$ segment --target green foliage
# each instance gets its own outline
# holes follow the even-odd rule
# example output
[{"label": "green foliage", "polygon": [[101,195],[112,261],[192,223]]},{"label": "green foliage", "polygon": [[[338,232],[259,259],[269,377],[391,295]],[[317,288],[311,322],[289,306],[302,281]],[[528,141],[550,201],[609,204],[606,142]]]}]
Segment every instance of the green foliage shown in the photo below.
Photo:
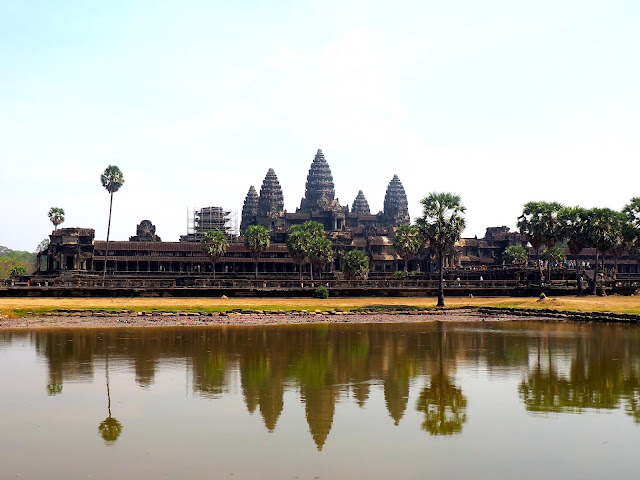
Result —
[{"label": "green foliage", "polygon": [[48,212],[48,216],[50,220],[54,226],[54,230],[57,230],[58,225],[64,222],[65,218],[65,214],[64,209],[56,207],[51,207]]},{"label": "green foliage", "polygon": [[246,247],[251,253],[254,259],[258,259],[262,253],[268,249],[270,245],[270,235],[268,230],[264,227],[260,225],[251,225],[246,230],[244,238],[244,243]]},{"label": "green foliage", "polygon": [[527,263],[528,257],[526,249],[520,246],[513,245],[506,248],[501,256],[507,265],[522,265]]},{"label": "green foliage", "polygon": [[578,207],[564,207],[559,211],[560,229],[560,235],[561,239],[567,242],[567,246],[571,255],[576,256],[583,250],[587,242],[587,232],[588,210]]},{"label": "green foliage", "polygon": [[17,266],[13,267],[10,273],[10,278],[14,278],[26,275],[26,269],[22,266]]},{"label": "green foliage", "polygon": [[398,227],[395,232],[393,239],[393,246],[397,254],[405,261],[404,270],[407,271],[407,261],[415,255],[423,244],[423,238],[416,226],[406,224]]},{"label": "green foliage", "polygon": [[30,274],[34,271],[36,262],[36,254],[34,253],[23,251],[14,251],[4,247],[0,247],[0,280],[5,280],[9,279],[12,271],[17,268],[21,269],[16,271],[24,271],[23,275]]},{"label": "green foliage", "polygon": [[460,196],[449,193],[439,193],[433,192],[421,200],[423,208],[423,216],[418,218],[417,222],[420,232],[428,243],[437,253],[439,260],[439,272],[438,307],[444,307],[444,255],[454,247],[456,241],[460,239],[461,234],[465,227],[465,220],[463,216],[465,208],[461,203]]},{"label": "green foliage", "polygon": [[101,176],[101,183],[104,188],[111,194],[116,192],[121,188],[125,181],[122,173],[118,167],[114,165],[109,165]]},{"label": "green foliage", "polygon": [[312,238],[309,244],[309,258],[312,264],[316,266],[323,266],[332,261],[333,259],[333,253],[331,241],[323,236],[324,237],[316,237]]},{"label": "green foliage", "polygon": [[459,240],[462,232],[466,225],[463,215],[466,209],[461,203],[460,196],[449,193],[439,193],[433,192],[421,200],[423,208],[423,216],[416,221],[420,232],[428,243],[437,251],[439,255],[443,255],[454,246],[455,242]]},{"label": "green foliage", "polygon": [[351,250],[343,257],[343,273],[349,278],[365,278],[369,271],[369,259],[361,250]]},{"label": "green foliage", "polygon": [[640,197],[633,197],[629,204],[624,207],[623,212],[626,218],[626,220],[623,226],[623,238],[625,245],[636,258],[640,259]]},{"label": "green foliage", "polygon": [[205,233],[201,243],[202,250],[211,258],[213,274],[215,279],[215,262],[226,253],[228,244],[225,234],[223,232],[216,230],[210,230]]},{"label": "green foliage", "polygon": [[604,254],[618,247],[622,242],[623,226],[626,220],[625,214],[606,208],[594,208],[588,211],[587,220],[587,227],[586,231],[589,244],[596,249],[599,253]]},{"label": "green foliage", "polygon": [[333,252],[330,240],[325,237],[324,228],[321,223],[313,221],[307,221],[300,225],[293,225],[288,229],[286,243],[290,254],[296,263],[300,265],[309,262],[316,266],[323,266],[333,260]]},{"label": "green foliage", "polygon": [[226,253],[228,244],[225,234],[223,232],[216,230],[210,230],[205,233],[201,243],[203,252],[210,256],[214,262]]},{"label": "green foliage", "polygon": [[566,256],[563,249],[559,247],[555,246],[550,249],[548,248],[543,251],[542,255],[548,262],[556,264],[560,263],[566,260]]},{"label": "green foliage", "polygon": [[327,299],[329,296],[329,291],[327,287],[323,286],[320,286],[315,289],[313,296],[314,298],[323,299]]}]

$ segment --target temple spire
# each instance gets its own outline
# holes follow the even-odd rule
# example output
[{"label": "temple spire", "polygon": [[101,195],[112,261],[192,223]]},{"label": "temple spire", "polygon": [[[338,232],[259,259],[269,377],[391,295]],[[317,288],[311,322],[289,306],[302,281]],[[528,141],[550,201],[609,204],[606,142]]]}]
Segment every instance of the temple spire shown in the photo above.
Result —
[{"label": "temple spire", "polygon": [[240,233],[244,234],[248,226],[256,224],[257,222],[256,218],[258,214],[258,207],[259,197],[255,187],[251,185],[246,197],[244,203],[242,210],[241,219]]},{"label": "temple spire", "polygon": [[258,214],[260,217],[273,219],[279,216],[284,209],[284,203],[282,190],[277,177],[273,169],[269,168],[261,187],[258,203]]},{"label": "temple spire", "polygon": [[332,174],[328,164],[321,149],[318,149],[309,170],[305,187],[305,197],[302,199],[300,209],[302,211],[309,212],[313,209],[322,204],[326,205],[331,203],[335,197],[335,191]]},{"label": "temple spire", "polygon": [[384,201],[384,217],[388,225],[393,226],[410,223],[410,219],[408,209],[408,203],[406,194],[403,186],[398,176],[394,175],[387,188]]},{"label": "temple spire", "polygon": [[359,191],[353,203],[352,208],[352,213],[363,215],[370,215],[370,210],[369,205],[365,196],[362,190]]}]

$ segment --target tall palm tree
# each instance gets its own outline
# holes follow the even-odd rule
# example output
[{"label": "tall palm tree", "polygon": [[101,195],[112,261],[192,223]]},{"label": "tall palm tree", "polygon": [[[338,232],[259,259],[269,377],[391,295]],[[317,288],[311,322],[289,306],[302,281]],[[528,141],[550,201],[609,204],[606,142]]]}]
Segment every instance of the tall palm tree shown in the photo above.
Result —
[{"label": "tall palm tree", "polygon": [[331,241],[323,236],[321,237],[313,237],[309,244],[309,258],[311,262],[311,279],[313,282],[313,266],[319,268],[319,279],[321,275],[322,268],[328,263],[333,262],[333,253]]},{"label": "tall palm tree", "polygon": [[598,270],[599,258],[620,245],[622,241],[623,225],[626,219],[622,213],[606,208],[594,208],[588,211],[587,230],[587,236],[589,244],[596,249],[596,253],[594,267],[594,275],[591,293],[596,294]]},{"label": "tall palm tree", "polygon": [[575,263],[577,287],[577,295],[580,296],[583,294],[582,289],[582,285],[578,259],[580,253],[585,247],[587,240],[587,219],[588,211],[580,207],[564,207],[559,213],[561,228],[560,237],[567,242],[567,246],[571,255]]},{"label": "tall palm tree", "polygon": [[[307,262],[312,262],[311,255],[311,245],[315,238],[325,238],[324,226],[320,223],[315,221],[307,221],[302,224],[292,226],[288,229],[286,243],[290,254],[299,267],[300,277],[302,281],[302,265]],[[313,278],[312,265],[311,268],[311,280]],[[319,247],[316,244],[316,250]]]},{"label": "tall palm tree", "polygon": [[640,197],[635,197],[623,208],[623,212],[626,216],[626,220],[623,233],[624,241],[630,253],[640,260]]},{"label": "tall palm tree", "polygon": [[113,193],[119,190],[124,183],[124,178],[122,173],[118,167],[114,165],[109,165],[101,176],[101,180],[102,186],[110,193],[110,203],[107,235],[105,249],[104,267],[103,272],[102,286],[104,287],[106,273],[108,248],[112,210]]},{"label": "tall palm tree", "polygon": [[465,227],[465,220],[463,216],[466,209],[461,203],[460,196],[452,193],[439,193],[433,192],[421,200],[423,208],[423,216],[417,219],[417,225],[424,238],[437,253],[439,260],[439,277],[438,300],[437,306],[444,307],[444,257],[454,246],[456,241],[460,239],[461,234]]},{"label": "tall palm tree", "polygon": [[413,225],[405,224],[399,226],[396,230],[393,239],[393,246],[395,251],[404,260],[404,272],[406,275],[408,262],[418,251],[423,243],[423,239],[417,227]]},{"label": "tall palm tree", "polygon": [[540,278],[542,278],[542,269],[539,252],[541,247],[544,243],[545,237],[545,226],[542,217],[544,210],[544,202],[532,202],[525,203],[523,209],[523,213],[518,218],[517,225],[521,234],[524,236],[534,249],[536,253],[536,260],[538,267]]},{"label": "tall palm tree", "polygon": [[48,212],[48,217],[54,226],[54,231],[56,231],[58,225],[64,222],[65,218],[65,214],[64,209],[57,207],[51,207]]},{"label": "tall palm tree", "polygon": [[[564,206],[557,202],[541,202],[543,209],[541,213],[541,220],[543,224],[543,237],[547,252],[551,252],[560,239],[562,234],[559,213]],[[549,282],[551,279],[551,258],[548,259],[547,266],[547,278]]]},{"label": "tall palm tree", "polygon": [[244,243],[251,253],[252,257],[254,258],[255,270],[255,277],[258,278],[258,260],[262,252],[268,250],[270,243],[270,235],[268,230],[264,227],[260,225],[251,225],[246,230],[244,238]]},{"label": "tall palm tree", "polygon": [[215,267],[216,261],[226,253],[228,244],[225,234],[218,230],[211,230],[206,232],[202,240],[202,250],[211,258],[213,274],[213,278],[215,279]]}]

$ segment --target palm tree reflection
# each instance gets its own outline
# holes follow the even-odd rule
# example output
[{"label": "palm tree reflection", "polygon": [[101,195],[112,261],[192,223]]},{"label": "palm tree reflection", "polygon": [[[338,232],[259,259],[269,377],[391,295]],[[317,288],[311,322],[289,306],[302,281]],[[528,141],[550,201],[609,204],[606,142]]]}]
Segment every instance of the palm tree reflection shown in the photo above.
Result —
[{"label": "palm tree reflection", "polygon": [[[122,425],[116,418],[112,417],[111,410],[110,390],[109,381],[109,348],[107,343],[105,347],[105,366],[106,380],[108,404],[108,417],[100,423],[99,428],[100,434],[107,444],[111,444],[117,440],[121,433],[122,429]],[[105,336],[105,343],[107,340],[108,336]]]}]

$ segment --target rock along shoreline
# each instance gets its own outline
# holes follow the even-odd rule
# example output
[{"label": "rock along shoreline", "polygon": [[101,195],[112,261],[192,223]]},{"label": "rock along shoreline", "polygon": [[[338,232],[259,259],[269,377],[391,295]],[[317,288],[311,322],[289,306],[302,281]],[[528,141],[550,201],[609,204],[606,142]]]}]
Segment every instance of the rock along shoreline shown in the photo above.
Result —
[{"label": "rock along shoreline", "polygon": [[566,311],[550,309],[507,308],[495,307],[455,307],[457,308],[397,310],[389,309],[363,309],[348,311],[339,309],[317,310],[270,310],[236,309],[225,312],[192,312],[112,310],[82,310],[60,309],[42,314],[28,314],[21,318],[9,318],[0,316],[0,329],[81,328],[205,326],[226,325],[245,325],[249,326],[327,323],[410,323],[440,321],[462,322],[497,321],[598,322],[640,324],[640,315],[597,312]]}]

